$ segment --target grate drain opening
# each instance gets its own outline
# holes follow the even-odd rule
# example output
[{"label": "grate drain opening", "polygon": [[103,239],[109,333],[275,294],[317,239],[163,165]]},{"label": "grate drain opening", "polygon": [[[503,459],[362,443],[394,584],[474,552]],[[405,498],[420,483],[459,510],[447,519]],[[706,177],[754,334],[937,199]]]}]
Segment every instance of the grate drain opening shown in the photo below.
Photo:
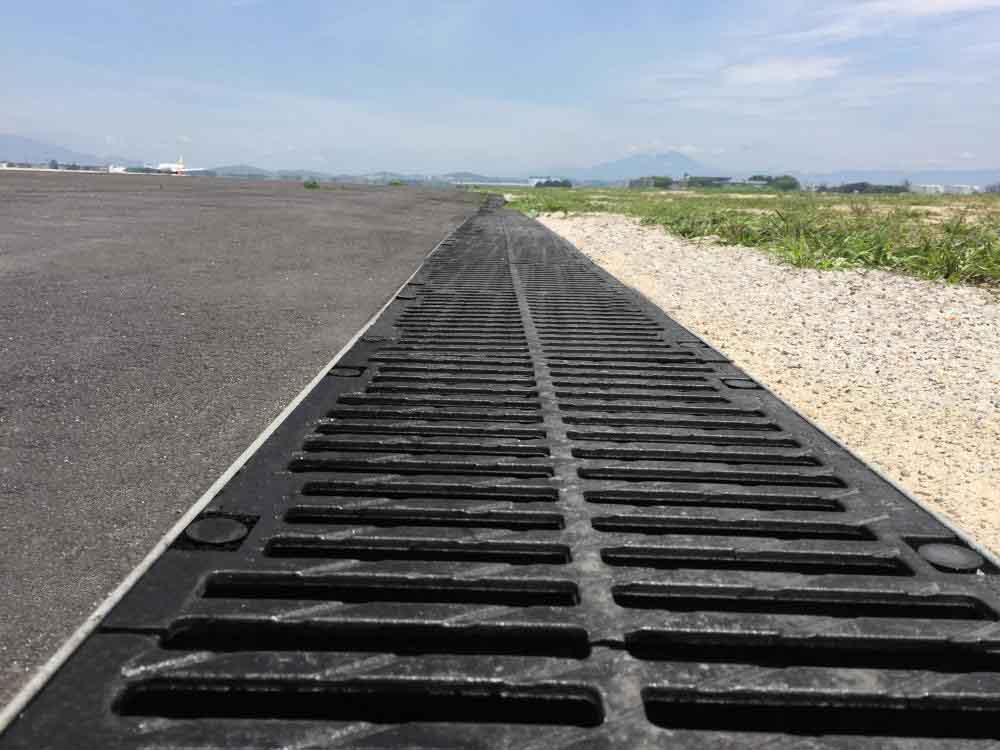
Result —
[{"label": "grate drain opening", "polygon": [[161,641],[160,646],[167,650],[229,652],[251,651],[286,652],[387,652],[401,655],[448,654],[513,655],[582,659],[591,654],[587,631],[580,626],[527,624],[465,625],[378,620],[360,621],[285,621],[250,617],[210,618],[185,618],[174,623]]},{"label": "grate drain opening", "polygon": [[150,716],[179,719],[274,719],[328,721],[363,721],[375,723],[436,722],[537,724],[595,726],[603,721],[604,713],[599,693],[591,687],[558,684],[521,686],[489,681],[451,681],[403,679],[360,680],[333,682],[304,679],[227,678],[153,678],[129,686],[116,701],[115,710],[122,716]]},{"label": "grate drain opening", "polygon": [[512,607],[546,606],[559,607],[576,606],[580,600],[577,585],[572,581],[513,578],[471,579],[425,576],[353,575],[300,575],[295,573],[234,571],[213,573],[206,581],[202,595],[206,598],[314,600],[352,603],[367,602],[490,604]]},{"label": "grate drain opening", "polygon": [[717,692],[653,688],[642,691],[647,718],[658,726],[674,729],[702,729],[806,735],[866,735],[880,737],[1000,738],[1000,708],[995,701],[962,702],[940,697],[914,698],[892,698],[880,696],[853,696],[819,691],[780,695],[761,691]]}]

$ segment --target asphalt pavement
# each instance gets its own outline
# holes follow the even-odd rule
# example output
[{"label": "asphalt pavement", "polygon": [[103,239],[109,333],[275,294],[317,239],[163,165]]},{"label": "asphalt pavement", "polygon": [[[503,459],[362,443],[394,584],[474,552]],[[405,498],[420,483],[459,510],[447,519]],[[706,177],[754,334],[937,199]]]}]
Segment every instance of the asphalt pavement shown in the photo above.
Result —
[{"label": "asphalt pavement", "polygon": [[300,184],[196,178],[0,172],[0,576],[5,590],[0,616],[0,704],[14,693],[173,524],[404,281],[439,240],[478,208],[477,197],[460,191],[384,187],[307,190]]}]

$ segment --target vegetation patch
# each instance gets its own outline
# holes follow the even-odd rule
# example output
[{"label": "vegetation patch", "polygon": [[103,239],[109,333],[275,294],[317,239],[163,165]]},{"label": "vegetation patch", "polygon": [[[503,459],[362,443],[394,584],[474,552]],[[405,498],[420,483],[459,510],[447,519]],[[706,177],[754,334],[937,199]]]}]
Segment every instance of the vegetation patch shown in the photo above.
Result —
[{"label": "vegetation patch", "polygon": [[647,224],[659,225],[684,238],[714,238],[723,243],[759,247],[796,266],[825,269],[882,268],[927,278],[1000,287],[1000,195],[843,194],[760,189],[749,192],[713,188],[678,190],[607,188],[504,188],[510,206],[531,215],[547,213],[617,213],[635,217]]}]

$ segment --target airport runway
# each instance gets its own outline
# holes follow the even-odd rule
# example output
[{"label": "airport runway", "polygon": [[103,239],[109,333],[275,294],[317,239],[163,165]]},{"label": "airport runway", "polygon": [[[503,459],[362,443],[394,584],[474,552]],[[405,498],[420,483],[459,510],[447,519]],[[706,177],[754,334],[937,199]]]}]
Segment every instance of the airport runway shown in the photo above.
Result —
[{"label": "airport runway", "polygon": [[6,591],[0,618],[0,703],[4,703],[161,536],[381,305],[443,236],[476,210],[479,197],[458,192],[393,188],[359,188],[307,191],[300,184],[196,178],[0,173],[0,573]]}]

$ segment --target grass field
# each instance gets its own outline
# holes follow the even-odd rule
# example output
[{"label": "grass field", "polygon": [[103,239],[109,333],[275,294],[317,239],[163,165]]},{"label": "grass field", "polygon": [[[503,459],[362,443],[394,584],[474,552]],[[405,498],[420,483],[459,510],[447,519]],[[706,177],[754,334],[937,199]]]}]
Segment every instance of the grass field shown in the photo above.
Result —
[{"label": "grass field", "polygon": [[760,247],[797,266],[830,269],[861,267],[889,269],[922,277],[1000,288],[1000,195],[852,195],[803,193],[746,192],[603,188],[503,188],[511,207],[535,216],[542,213],[617,213],[636,217],[644,223],[659,225],[678,235],[689,238],[713,237],[724,243]]}]

